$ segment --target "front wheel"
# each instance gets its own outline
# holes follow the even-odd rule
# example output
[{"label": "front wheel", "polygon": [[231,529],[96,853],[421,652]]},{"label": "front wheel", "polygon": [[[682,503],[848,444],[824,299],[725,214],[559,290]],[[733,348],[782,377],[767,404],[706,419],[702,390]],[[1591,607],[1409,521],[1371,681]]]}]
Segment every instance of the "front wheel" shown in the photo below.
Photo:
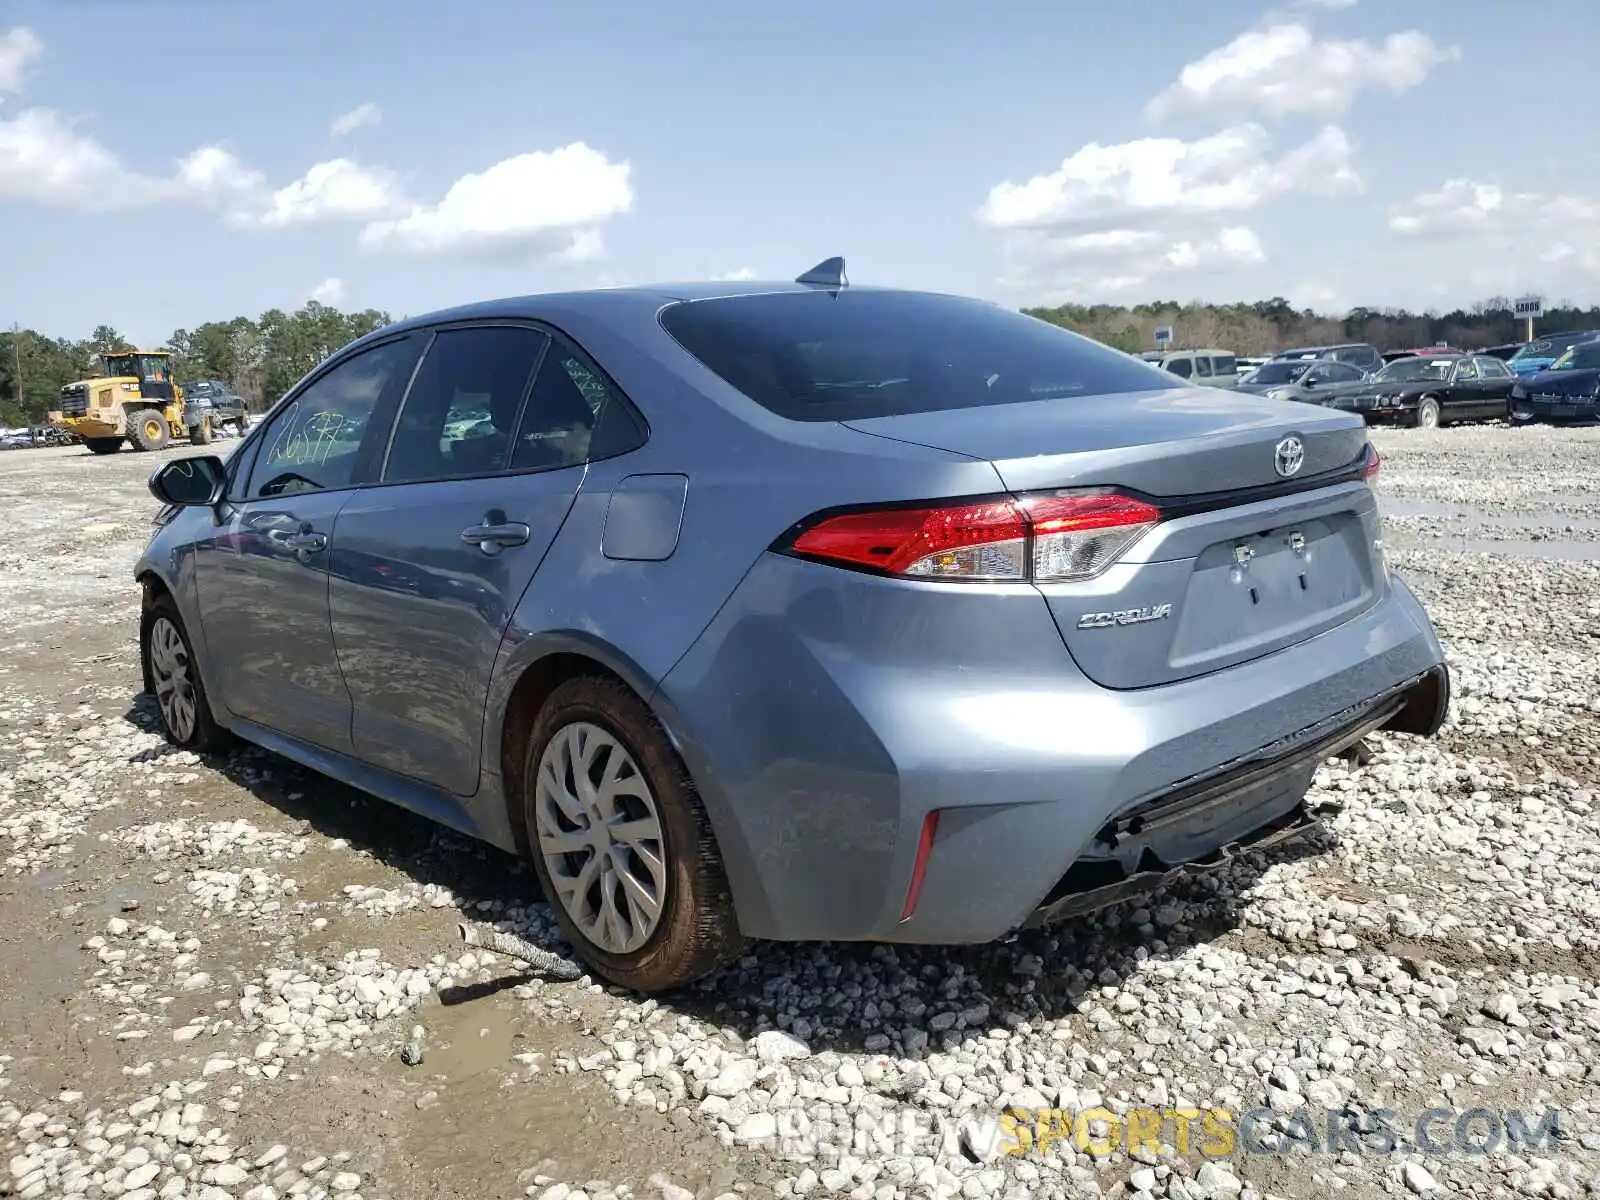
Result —
[{"label": "front wheel", "polygon": [[190,433],[190,440],[192,445],[206,445],[212,441],[212,430],[210,420],[206,418],[201,420]]},{"label": "front wheel", "polygon": [[98,455],[114,454],[120,452],[124,445],[124,440],[120,437],[114,438],[85,438],[84,443],[91,453]]},{"label": "front wheel", "polygon": [[141,625],[141,663],[146,689],[155,696],[162,720],[163,730],[169,741],[184,749],[199,751],[214,749],[226,740],[226,734],[215,721],[183,623],[171,598],[163,595],[146,608]]},{"label": "front wheel", "polygon": [[1419,402],[1415,418],[1415,427],[1432,429],[1440,427],[1441,422],[1441,415],[1438,401],[1432,397],[1423,397]]},{"label": "front wheel", "polygon": [[153,451],[165,448],[168,443],[169,431],[165,417],[156,409],[139,409],[129,415],[130,438],[138,449],[146,451]]},{"label": "front wheel", "polygon": [[707,976],[729,962],[743,947],[717,842],[694,784],[650,710],[621,682],[601,677],[580,677],[558,686],[543,706],[528,740],[523,773],[523,821],[536,875],[567,938],[595,973],[615,984],[643,992],[668,991]]}]

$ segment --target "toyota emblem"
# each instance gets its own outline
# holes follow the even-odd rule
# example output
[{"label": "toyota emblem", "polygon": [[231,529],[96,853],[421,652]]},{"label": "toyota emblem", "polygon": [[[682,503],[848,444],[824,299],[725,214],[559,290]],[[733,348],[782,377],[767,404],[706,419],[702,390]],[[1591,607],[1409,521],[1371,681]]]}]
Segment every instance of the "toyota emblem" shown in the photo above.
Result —
[{"label": "toyota emblem", "polygon": [[1274,453],[1274,463],[1277,474],[1285,478],[1293,476],[1298,473],[1304,462],[1304,445],[1299,437],[1290,435],[1277,442]]}]

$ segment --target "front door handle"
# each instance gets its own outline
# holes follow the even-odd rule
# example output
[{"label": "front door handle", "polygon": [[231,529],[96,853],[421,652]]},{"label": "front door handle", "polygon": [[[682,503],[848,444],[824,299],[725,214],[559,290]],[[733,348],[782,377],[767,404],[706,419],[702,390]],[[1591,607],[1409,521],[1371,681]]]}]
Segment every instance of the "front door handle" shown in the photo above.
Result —
[{"label": "front door handle", "polygon": [[298,531],[283,538],[283,544],[292,551],[299,562],[309,565],[313,555],[325,549],[327,545],[327,536],[313,530],[309,521],[302,522]]},{"label": "front door handle", "polygon": [[532,532],[526,523],[508,521],[502,511],[494,510],[487,514],[484,523],[466,528],[460,533],[461,541],[477,546],[487,555],[497,554],[505,547],[526,544]]}]

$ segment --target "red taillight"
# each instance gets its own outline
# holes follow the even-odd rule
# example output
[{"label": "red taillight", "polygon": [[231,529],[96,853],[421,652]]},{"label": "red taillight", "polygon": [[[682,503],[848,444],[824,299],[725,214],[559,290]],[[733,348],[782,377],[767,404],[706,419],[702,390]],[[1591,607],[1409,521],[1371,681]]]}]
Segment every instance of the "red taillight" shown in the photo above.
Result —
[{"label": "red taillight", "polygon": [[790,551],[810,558],[914,578],[975,581],[1058,581],[1090,578],[1100,573],[1160,519],[1160,510],[1149,503],[1112,492],[1096,491],[1029,495],[955,505],[882,509],[827,517],[803,531],[789,544]]},{"label": "red taillight", "polygon": [[924,820],[900,921],[904,921],[910,918],[916,908],[937,829],[939,814],[937,809],[928,813]]},{"label": "red taillight", "polygon": [[1376,480],[1379,473],[1381,464],[1380,457],[1375,447],[1369,444],[1367,448],[1368,454],[1367,460],[1363,467],[1363,477],[1369,484]]}]

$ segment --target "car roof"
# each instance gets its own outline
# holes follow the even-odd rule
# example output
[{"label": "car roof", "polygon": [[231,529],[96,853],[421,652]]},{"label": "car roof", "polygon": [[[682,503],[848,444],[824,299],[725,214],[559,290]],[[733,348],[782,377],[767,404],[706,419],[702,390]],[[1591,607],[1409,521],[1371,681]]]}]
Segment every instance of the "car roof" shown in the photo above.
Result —
[{"label": "car roof", "polygon": [[568,315],[604,320],[617,314],[619,309],[643,312],[680,302],[787,293],[799,294],[833,290],[861,293],[916,295],[939,295],[974,303],[986,303],[973,297],[925,290],[854,284],[838,289],[789,281],[751,281],[668,282],[519,295],[480,301],[411,316],[382,327],[341,348],[340,354],[371,342],[427,326],[471,320],[547,320],[556,324],[561,316]]}]

